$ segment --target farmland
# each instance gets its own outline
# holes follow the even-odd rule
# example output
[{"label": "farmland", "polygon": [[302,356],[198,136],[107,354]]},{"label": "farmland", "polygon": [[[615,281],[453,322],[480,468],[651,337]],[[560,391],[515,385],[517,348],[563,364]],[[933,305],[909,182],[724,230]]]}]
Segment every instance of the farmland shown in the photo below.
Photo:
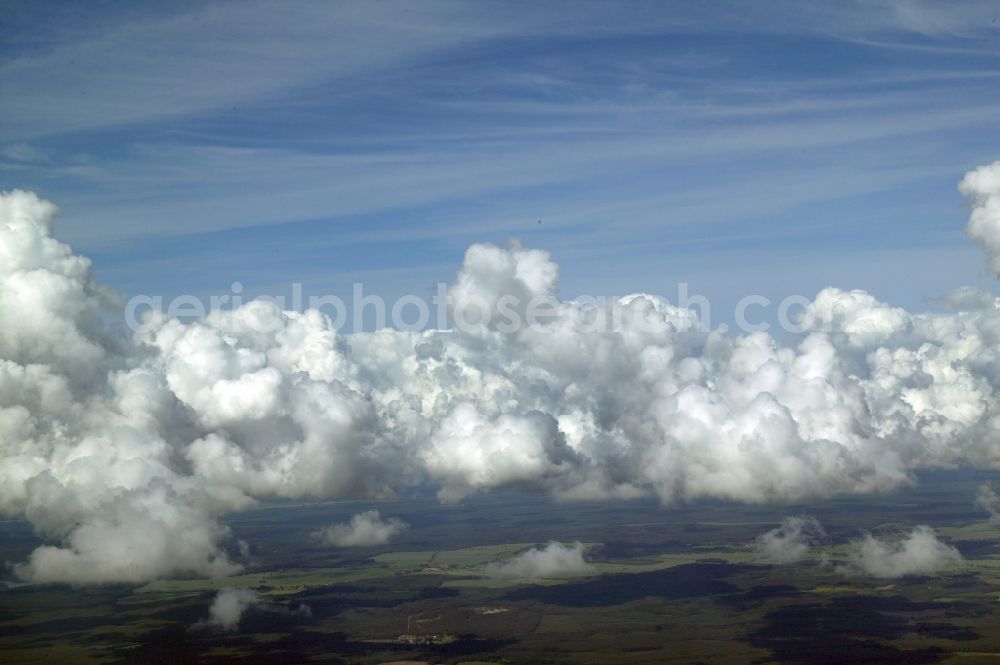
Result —
[{"label": "farmland", "polygon": [[[82,588],[13,585],[0,595],[0,649],[9,662],[133,663],[222,660],[348,662],[553,662],[636,663],[661,661],[743,663],[753,660],[811,663],[842,651],[863,662],[992,662],[1000,650],[1000,527],[974,508],[971,498],[985,477],[955,473],[930,475],[916,488],[885,496],[839,499],[811,506],[749,507],[721,503],[665,507],[651,501],[565,505],[534,494],[475,497],[458,506],[442,506],[429,497],[376,505],[383,514],[401,517],[412,526],[395,541],[378,547],[334,548],[317,543],[309,534],[322,525],[341,521],[371,505],[358,503],[269,503],[236,516],[228,523],[235,536],[252,544],[247,571],[235,576],[211,579],[165,579],[145,584]],[[840,566],[852,557],[852,542],[863,533],[897,534],[918,523],[929,525],[964,554],[964,562],[937,575],[883,580],[843,573]],[[555,579],[494,576],[489,567],[552,540],[581,542],[591,569],[580,576]],[[772,566],[750,545],[784,516],[808,513],[821,520],[829,536],[796,563]],[[215,594],[225,588],[252,589],[260,600],[233,632],[202,627]],[[4,555],[10,561],[33,546],[35,536],[19,522],[2,522]]]}]

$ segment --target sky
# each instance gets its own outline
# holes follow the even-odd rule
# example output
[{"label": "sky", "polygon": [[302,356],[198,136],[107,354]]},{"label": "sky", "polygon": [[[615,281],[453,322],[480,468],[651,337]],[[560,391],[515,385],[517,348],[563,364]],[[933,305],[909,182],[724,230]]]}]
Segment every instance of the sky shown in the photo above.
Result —
[{"label": "sky", "polygon": [[295,281],[312,294],[348,294],[354,281],[390,299],[409,292],[428,297],[435,283],[451,281],[468,244],[516,239],[549,251],[561,267],[560,293],[566,297],[651,292],[675,301],[679,283],[710,299],[716,324],[748,293],[812,296],[826,285],[866,289],[881,299],[913,310],[959,284],[992,285],[978,251],[963,235],[969,207],[955,187],[963,172],[996,159],[1000,124],[1000,12],[991,2],[696,3],[482,2],[273,3],[110,2],[7,2],[0,31],[0,189],[29,188],[62,208],[55,234],[94,261],[97,279],[127,295],[224,294],[238,280],[248,294],[287,294]]},{"label": "sky", "polygon": [[[563,502],[657,498],[666,506],[705,499],[790,505],[833,496],[894,491],[931,469],[1000,467],[1000,315],[994,279],[1000,275],[999,22],[991,5],[970,3],[183,3],[4,4],[0,78],[0,516],[28,520],[44,542],[11,571],[24,580],[88,584],[236,573],[247,564],[247,549],[231,539],[224,517],[265,500],[391,499],[431,490],[446,504],[498,489],[544,491]],[[308,295],[350,295],[354,281],[385,298],[430,294],[446,281],[448,329],[342,332],[328,316],[257,302],[192,320],[153,315],[130,332],[107,321],[118,296],[223,295],[242,282],[243,296],[284,295],[298,282]],[[933,569],[956,558],[921,524],[900,547],[867,540],[857,566],[876,576]],[[738,300],[753,293],[773,299],[804,294],[797,333],[720,330]],[[544,569],[553,558],[586,572],[579,547],[541,549],[517,570]],[[641,291],[673,298],[680,284],[711,301],[711,321]],[[343,527],[368,538],[404,528],[386,512]],[[811,535],[803,523],[773,533],[781,559]],[[609,296],[617,314],[602,322],[583,296]]]}]

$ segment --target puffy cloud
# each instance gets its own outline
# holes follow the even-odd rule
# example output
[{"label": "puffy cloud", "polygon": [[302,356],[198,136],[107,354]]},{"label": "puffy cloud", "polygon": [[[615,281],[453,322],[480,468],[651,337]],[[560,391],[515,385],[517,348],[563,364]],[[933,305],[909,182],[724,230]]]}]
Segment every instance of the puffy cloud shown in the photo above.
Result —
[{"label": "puffy cloud", "polygon": [[821,330],[843,338],[850,348],[872,348],[883,344],[893,336],[905,331],[911,320],[905,310],[891,307],[880,302],[872,295],[860,290],[844,291],[834,288],[827,288],[818,293],[814,300],[806,307],[799,325],[807,330]]},{"label": "puffy cloud", "polygon": [[[56,208],[28,192],[0,194],[0,514],[29,520],[47,542],[16,569],[31,579],[82,583],[143,580],[175,574],[224,575],[240,566],[220,518],[264,498],[386,498],[412,486],[433,486],[445,502],[500,488],[541,488],[564,500],[626,499],[653,494],[666,503],[711,498],[753,503],[796,502],[838,494],[887,491],[913,482],[919,469],[960,465],[1000,469],[1000,313],[987,294],[964,292],[951,298],[956,312],[911,315],[861,291],[823,290],[803,313],[804,335],[782,342],[765,333],[731,335],[703,330],[695,313],[644,293],[608,299],[607,307],[558,299],[559,268],[543,250],[481,244],[470,246],[447,297],[455,329],[341,334],[321,311],[285,312],[269,302],[253,302],[185,323],[154,312],[132,338],[117,335],[104,322],[117,296],[93,282],[89,262],[52,236]],[[969,234],[995,253],[997,164],[967,174],[961,186],[974,203]],[[527,326],[527,316],[533,307],[546,313]]]},{"label": "puffy cloud", "polygon": [[262,602],[258,593],[252,589],[234,588],[229,588],[218,591],[209,609],[209,616],[195,625],[199,627],[216,627],[226,631],[235,631],[244,615],[250,608],[258,605]]},{"label": "puffy cloud", "polygon": [[32,552],[28,561],[14,568],[20,577],[39,582],[62,582],[76,584],[122,582],[138,582],[166,575],[192,573],[209,577],[223,576],[237,572],[242,568],[217,548],[217,544],[227,533],[200,506],[189,504],[162,487],[148,492],[134,492],[117,498],[110,507],[93,516],[85,516],[84,521],[68,534],[64,547],[42,546]]},{"label": "puffy cloud", "polygon": [[232,632],[238,629],[241,622],[249,610],[280,615],[288,617],[310,618],[312,614],[311,608],[305,604],[300,604],[294,609],[282,604],[268,602],[255,590],[243,588],[226,588],[217,592],[209,608],[209,616],[194,624],[193,629],[209,629],[214,628]]},{"label": "puffy cloud", "polygon": [[989,165],[983,165],[966,174],[959,185],[959,191],[971,199],[973,210],[966,229],[968,235],[979,243],[985,251],[988,265],[993,273],[1000,276],[1000,160]]},{"label": "puffy cloud", "polygon": [[0,194],[0,323],[0,358],[22,364],[58,365],[63,375],[73,386],[86,389],[102,382],[101,370],[106,370],[105,356],[112,341],[102,322],[102,308],[113,300],[113,293],[97,286],[91,277],[89,260],[74,254],[68,246],[57,241],[52,235],[53,223],[58,210],[54,205],[37,197],[34,193],[16,190]]},{"label": "puffy cloud", "polygon": [[825,533],[821,525],[815,518],[802,516],[785,517],[780,526],[765,533],[758,537],[754,544],[756,549],[767,562],[782,564],[795,562],[801,560],[808,552],[811,547],[815,545],[825,537]]},{"label": "puffy cloud", "polygon": [[534,411],[521,415],[505,414],[485,419],[471,403],[460,403],[443,418],[422,454],[425,467],[432,478],[443,483],[444,487],[439,494],[444,500],[457,500],[472,490],[539,481],[550,475],[557,475],[572,463],[572,451],[565,445],[556,420],[552,416]]},{"label": "puffy cloud", "polygon": [[979,487],[977,495],[975,505],[988,513],[990,517],[990,522],[1000,523],[1000,496],[993,489],[990,483],[985,483]]},{"label": "puffy cloud", "polygon": [[506,561],[489,564],[486,569],[489,574],[500,577],[523,578],[539,578],[543,579],[577,577],[595,574],[597,570],[584,559],[585,548],[582,543],[576,542],[569,546],[556,541],[552,541],[542,548],[532,548],[517,555]]},{"label": "puffy cloud", "polygon": [[369,546],[385,544],[408,527],[406,523],[397,518],[383,519],[378,510],[370,510],[354,515],[349,522],[337,524],[323,528],[314,533],[313,537],[326,544],[341,547]]},{"label": "puffy cloud", "polygon": [[511,329],[527,321],[527,308],[533,299],[546,296],[554,298],[560,271],[547,252],[525,248],[515,241],[506,251],[490,244],[475,244],[468,249],[456,280],[449,290],[449,305],[453,316],[463,329],[479,327],[483,329]]},{"label": "puffy cloud", "polygon": [[933,529],[927,526],[916,526],[907,537],[892,541],[879,539],[868,533],[858,545],[847,566],[841,569],[847,573],[858,573],[880,578],[898,578],[907,576],[930,575],[944,571],[962,563],[963,558],[956,548],[940,541]]}]

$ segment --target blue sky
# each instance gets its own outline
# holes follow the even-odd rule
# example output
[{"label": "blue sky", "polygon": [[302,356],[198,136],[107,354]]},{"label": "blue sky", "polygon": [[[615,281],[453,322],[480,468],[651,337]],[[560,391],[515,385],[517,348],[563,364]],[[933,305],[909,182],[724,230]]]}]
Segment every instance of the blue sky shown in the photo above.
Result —
[{"label": "blue sky", "polygon": [[246,293],[286,294],[293,280],[312,293],[348,294],[354,280],[390,298],[450,280],[468,243],[516,238],[550,251],[563,269],[562,295],[656,292],[674,300],[679,281],[710,298],[721,320],[743,294],[812,294],[826,285],[863,289],[912,310],[962,283],[990,286],[978,251],[961,232],[968,213],[955,185],[965,170],[1000,158],[1000,9],[993,3],[870,2],[816,3],[371,2],[367,3],[7,3],[0,35],[0,188],[32,188],[64,209],[56,232],[95,261],[98,278],[127,294],[226,293],[233,280],[246,284]]}]

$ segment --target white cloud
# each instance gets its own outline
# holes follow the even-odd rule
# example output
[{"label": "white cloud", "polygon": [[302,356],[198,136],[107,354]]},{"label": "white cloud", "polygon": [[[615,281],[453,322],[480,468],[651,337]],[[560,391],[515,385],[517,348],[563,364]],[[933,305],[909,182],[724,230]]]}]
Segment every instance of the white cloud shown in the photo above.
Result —
[{"label": "white cloud", "polygon": [[216,628],[228,631],[233,631],[237,630],[246,613],[252,608],[259,612],[263,612],[291,617],[310,618],[312,614],[311,608],[305,604],[300,604],[294,609],[281,604],[268,602],[255,590],[244,588],[226,588],[217,592],[209,609],[209,616],[194,624],[194,629]]},{"label": "white cloud", "polygon": [[568,546],[556,541],[552,541],[542,548],[532,548],[517,555],[506,561],[489,564],[486,569],[489,574],[501,577],[524,578],[565,578],[592,575],[596,573],[596,569],[584,559],[585,548],[582,543],[576,542]]},{"label": "white cloud", "polygon": [[811,547],[815,545],[825,537],[825,533],[821,525],[815,518],[792,516],[784,519],[780,526],[765,533],[758,537],[755,542],[755,548],[766,561],[779,564],[797,562],[806,555]]},{"label": "white cloud", "polygon": [[[996,343],[1000,311],[986,306],[942,314],[911,314],[860,291],[824,289],[806,309],[804,336],[782,342],[764,333],[737,336],[701,331],[696,315],[651,295],[619,297],[620,320],[613,330],[597,332],[584,305],[558,299],[559,268],[543,250],[475,244],[468,251],[448,295],[453,312],[477,303],[498,314],[506,298],[550,297],[554,314],[545,325],[505,330],[496,321],[466,330],[340,334],[320,311],[284,312],[271,303],[255,302],[187,323],[156,315],[130,340],[103,325],[116,296],[94,282],[89,263],[51,235],[56,208],[27,192],[10,192],[0,200],[0,513],[29,520],[46,541],[16,571],[31,580],[85,583],[144,580],[178,574],[225,575],[240,568],[227,553],[228,533],[218,518],[265,498],[386,498],[413,486],[434,486],[446,502],[499,488],[535,487],[567,500],[657,496],[664,502],[713,498],[752,503],[800,501],[839,494],[886,491],[912,482],[919,469],[959,465],[994,469],[1000,456],[1000,351]],[[376,542],[397,533],[399,524],[374,514],[329,529],[341,543]],[[973,220],[997,200],[975,184]],[[549,548],[536,556],[557,557],[562,550]]]},{"label": "white cloud", "polygon": [[989,165],[983,165],[966,174],[958,186],[961,193],[970,198],[974,207],[966,230],[969,236],[981,244],[986,253],[988,266],[994,274],[1000,276],[1000,160]]},{"label": "white cloud", "polygon": [[916,526],[906,537],[895,540],[883,540],[868,534],[856,546],[846,567],[842,567],[843,572],[850,574],[863,574],[878,578],[897,578],[909,576],[930,575],[945,571],[962,563],[963,558],[956,548],[940,541],[933,529],[927,526]]},{"label": "white cloud", "polygon": [[[120,493],[110,500],[110,505],[96,509],[97,515],[85,515],[82,522],[69,532],[62,547],[42,546],[32,552],[27,562],[14,567],[21,578],[42,582],[61,582],[75,584],[94,584],[124,582],[139,583],[162,576],[193,573],[207,577],[223,576],[239,572],[241,568],[216,546],[229,533],[211,518],[211,510],[192,502],[193,497],[182,498],[155,483],[153,488]],[[48,499],[54,503],[43,509],[53,511],[69,508],[64,502],[71,500],[71,492],[86,493],[85,489],[78,487],[67,490],[51,481]],[[79,512],[70,510],[62,519],[70,519]],[[102,469],[88,468],[84,473],[100,473]],[[122,470],[113,465],[107,470],[113,474]],[[95,510],[87,506],[84,511]]]},{"label": "white cloud", "polygon": [[347,522],[325,527],[314,533],[313,537],[326,544],[338,547],[370,546],[384,544],[406,529],[408,524],[397,518],[382,519],[378,510],[370,510],[355,515]]},{"label": "white cloud", "polygon": [[985,483],[979,487],[976,499],[975,505],[988,513],[992,522],[1000,523],[1000,496],[993,489],[990,483]]},{"label": "white cloud", "polygon": [[262,602],[258,593],[252,589],[234,588],[226,588],[217,593],[209,609],[209,616],[198,623],[195,627],[216,627],[226,631],[235,631],[244,615],[250,608],[258,605]]}]

